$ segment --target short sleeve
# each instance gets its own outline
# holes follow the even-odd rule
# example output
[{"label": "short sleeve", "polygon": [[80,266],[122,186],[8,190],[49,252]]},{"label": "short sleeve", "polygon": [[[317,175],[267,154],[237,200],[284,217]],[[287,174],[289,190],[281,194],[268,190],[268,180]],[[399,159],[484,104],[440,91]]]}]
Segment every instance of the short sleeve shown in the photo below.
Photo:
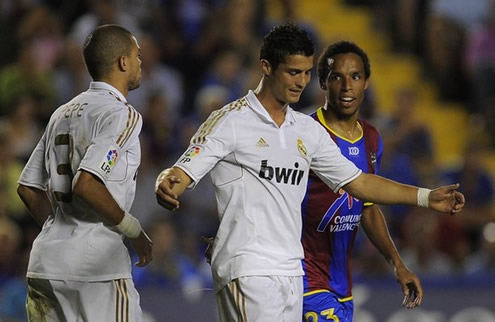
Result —
[{"label": "short sleeve", "polygon": [[97,175],[104,183],[111,177],[116,165],[124,155],[129,145],[134,143],[138,138],[141,127],[141,115],[130,105],[123,108],[121,107],[115,108],[108,112],[103,114],[96,122],[93,128],[93,132],[91,135],[91,140],[78,168],[83,169]]},{"label": "short sleeve", "polygon": [[314,132],[318,142],[316,151],[311,162],[311,170],[335,192],[359,176],[362,171],[357,166],[342,155],[341,151],[322,126],[315,121],[315,130]]},{"label": "short sleeve", "polygon": [[48,175],[45,164],[46,135],[46,130],[37,145],[33,151],[20,176],[18,183],[27,186],[34,187],[46,191],[48,180]]},{"label": "short sleeve", "polygon": [[177,161],[174,166],[178,167],[185,171],[191,178],[193,182],[189,188],[193,188],[197,182],[209,172],[219,161],[232,152],[235,145],[235,135],[234,126],[225,109],[214,111],[200,127],[191,140],[188,148]]}]

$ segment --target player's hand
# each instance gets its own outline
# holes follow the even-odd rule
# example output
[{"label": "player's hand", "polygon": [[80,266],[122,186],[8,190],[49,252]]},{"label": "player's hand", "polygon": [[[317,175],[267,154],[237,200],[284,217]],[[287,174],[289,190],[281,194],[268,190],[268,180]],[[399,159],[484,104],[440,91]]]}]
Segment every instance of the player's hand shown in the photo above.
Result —
[{"label": "player's hand", "polygon": [[178,196],[172,190],[175,184],[180,183],[181,179],[173,175],[172,169],[170,168],[161,172],[158,177],[156,181],[155,188],[155,192],[157,199],[158,204],[167,209],[171,210],[175,210],[179,208],[180,204],[178,200]]},{"label": "player's hand", "polygon": [[211,260],[214,246],[215,240],[215,238],[213,237],[207,237],[201,236],[201,240],[208,245],[204,252],[206,262],[211,265]]},{"label": "player's hand", "polygon": [[131,238],[129,239],[133,248],[136,252],[139,257],[139,261],[134,264],[139,267],[144,267],[152,261],[152,241],[143,230],[142,230],[139,236],[135,238]]},{"label": "player's hand", "polygon": [[453,215],[459,213],[465,205],[465,199],[464,195],[456,190],[460,187],[459,183],[450,185],[443,186],[431,191],[429,198],[429,207],[435,210]]},{"label": "player's hand", "polygon": [[404,297],[402,304],[405,307],[409,309],[413,309],[421,304],[423,296],[423,289],[420,282],[419,278],[413,273],[404,266],[396,269],[396,278],[401,287]]}]

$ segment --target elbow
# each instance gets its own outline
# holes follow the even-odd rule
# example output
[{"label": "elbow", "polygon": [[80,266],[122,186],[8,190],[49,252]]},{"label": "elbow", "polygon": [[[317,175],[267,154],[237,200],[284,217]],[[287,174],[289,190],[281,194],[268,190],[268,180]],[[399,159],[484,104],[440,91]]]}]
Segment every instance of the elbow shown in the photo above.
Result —
[{"label": "elbow", "polygon": [[17,193],[21,200],[25,200],[28,192],[28,188],[25,186],[21,184],[19,184],[17,188]]}]

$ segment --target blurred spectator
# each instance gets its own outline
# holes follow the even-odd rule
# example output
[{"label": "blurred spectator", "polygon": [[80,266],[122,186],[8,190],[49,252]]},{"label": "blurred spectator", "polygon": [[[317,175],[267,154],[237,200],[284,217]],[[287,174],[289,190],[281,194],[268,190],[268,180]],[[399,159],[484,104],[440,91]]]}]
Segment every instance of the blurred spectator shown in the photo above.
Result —
[{"label": "blurred spectator", "polygon": [[170,123],[176,122],[181,115],[181,111],[184,97],[183,80],[182,75],[176,70],[164,64],[160,60],[160,55],[159,48],[154,37],[148,33],[144,33],[139,39],[141,49],[142,65],[141,64],[142,74],[141,83],[138,90],[130,92],[129,97],[129,102],[137,106],[141,113],[146,113],[146,105],[157,93],[161,93],[168,108],[166,116]]},{"label": "blurred spectator", "polygon": [[157,287],[170,290],[180,290],[187,299],[194,300],[201,295],[200,290],[204,284],[201,276],[191,259],[184,255],[178,246],[176,229],[169,219],[162,217],[151,224],[147,230],[151,239],[153,240],[153,261],[147,266],[143,268],[133,268],[133,278],[135,282],[136,288],[140,289],[148,287]]},{"label": "blurred spectator", "polygon": [[441,252],[435,247],[436,243],[436,234],[440,216],[433,215],[430,210],[415,208],[402,223],[403,235],[403,241],[400,253],[406,266],[420,277],[425,276],[443,276],[453,273],[455,267],[449,257]]},{"label": "blurred spectator", "polygon": [[246,71],[243,67],[242,58],[238,51],[232,48],[224,49],[217,54],[214,59],[212,64],[209,69],[205,74],[201,83],[201,87],[219,85],[227,88],[229,93],[228,100],[232,101],[243,95],[246,89]]},{"label": "blurred spectator", "polygon": [[[436,178],[433,158],[434,154],[431,134],[425,124],[419,120],[415,113],[417,106],[417,94],[413,88],[401,88],[396,94],[396,104],[388,120],[382,121],[380,131],[382,135],[384,146],[384,151],[380,168],[380,174],[385,177],[412,185],[427,186],[436,185],[436,183],[430,181]],[[406,206],[395,205],[383,207],[388,221],[392,228],[392,234],[399,232],[398,227],[403,219],[412,208]]]},{"label": "blurred spectator", "polygon": [[98,25],[115,23],[124,27],[130,31],[139,39],[141,33],[138,22],[134,16],[130,13],[123,10],[118,4],[117,0],[89,0],[89,11],[78,17],[72,26],[69,37],[76,43],[81,46],[83,45],[85,40],[91,31],[95,29]]},{"label": "blurred spectator", "polygon": [[0,201],[0,207],[3,207],[3,211],[0,216],[7,215],[18,219],[26,214],[26,211],[24,206],[17,194],[17,181],[23,168],[23,163],[20,161],[14,158],[12,151],[14,142],[17,142],[11,139],[12,137],[7,128],[7,122],[3,120],[0,123],[0,194],[4,197]]},{"label": "blurred spectator", "polygon": [[470,103],[472,112],[480,114],[486,121],[486,127],[491,136],[493,146],[495,146],[495,130],[493,126],[488,126],[495,121],[495,20],[495,1],[492,1],[487,17],[479,27],[471,33],[466,46],[466,68],[469,79],[472,85],[472,95]]},{"label": "blurred spectator", "polygon": [[25,281],[25,271],[27,267],[27,261],[26,252],[21,252],[22,238],[22,233],[17,224],[4,215],[0,215],[0,320],[5,319],[5,321],[27,321],[25,306],[27,293],[27,287]]},{"label": "blurred spectator", "polygon": [[26,94],[25,96],[20,96],[12,101],[12,109],[7,118],[5,126],[6,126],[6,131],[10,141],[10,146],[13,157],[22,162],[26,162],[41,137],[43,131],[37,118],[36,117],[37,108],[39,107],[36,103],[36,99]]},{"label": "blurred spectator", "polygon": [[469,32],[479,24],[484,18],[489,10],[489,0],[480,0],[467,2],[463,0],[432,0],[430,5],[426,23],[425,50],[425,58],[427,65],[427,70],[436,83],[440,90],[441,98],[449,100],[459,100],[466,101],[470,96],[470,88],[467,76],[463,67],[463,55],[467,37]]},{"label": "blurred spectator", "polygon": [[71,38],[66,38],[62,57],[54,72],[54,84],[57,95],[57,101],[56,105],[59,106],[66,103],[75,96],[88,89],[91,78],[87,71],[81,54],[82,50],[82,44],[76,44]]},{"label": "blurred spectator", "polygon": [[468,248],[468,252],[473,252],[478,250],[480,246],[481,231],[485,224],[491,221],[495,221],[495,214],[492,207],[494,203],[494,186],[492,177],[484,165],[485,147],[480,140],[468,142],[468,143],[461,162],[444,170],[442,174],[443,183],[448,184],[457,183],[461,183],[460,191],[463,193],[468,201],[461,214],[452,218],[446,218],[442,221],[445,226],[442,230],[438,232],[440,239],[444,240],[443,249],[452,251],[452,241],[461,233],[453,234],[449,234],[448,226],[455,231],[463,231],[469,241]]},{"label": "blurred spectator", "polygon": [[17,32],[18,53],[16,61],[0,69],[0,115],[7,115],[12,109],[13,101],[22,96],[27,95],[35,98],[37,105],[37,112],[41,121],[46,122],[55,105],[55,93],[51,71],[58,59],[62,50],[63,36],[58,19],[44,7],[35,7],[27,11],[20,22]]},{"label": "blurred spectator", "polygon": [[467,266],[466,270],[468,274],[486,276],[486,274],[491,274],[495,273],[495,222],[492,222],[485,225],[481,231],[481,246],[479,250],[475,252],[470,256],[466,260]]}]

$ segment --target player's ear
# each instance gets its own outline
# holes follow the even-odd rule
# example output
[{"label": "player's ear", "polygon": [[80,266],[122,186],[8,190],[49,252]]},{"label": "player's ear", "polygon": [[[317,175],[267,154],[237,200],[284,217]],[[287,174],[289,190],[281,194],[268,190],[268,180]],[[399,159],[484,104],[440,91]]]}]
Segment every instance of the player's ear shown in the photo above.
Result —
[{"label": "player's ear", "polygon": [[368,87],[369,83],[369,79],[366,79],[364,89],[366,90]]},{"label": "player's ear", "polygon": [[321,82],[320,80],[320,87],[321,89],[326,91],[327,89],[327,87],[326,82]]},{"label": "player's ear", "polygon": [[120,56],[118,62],[118,66],[120,71],[126,71],[128,67],[127,62],[127,56]]},{"label": "player's ear", "polygon": [[270,76],[272,71],[272,67],[270,63],[265,59],[261,59],[260,62],[262,70],[263,73],[265,77],[269,77]]}]

